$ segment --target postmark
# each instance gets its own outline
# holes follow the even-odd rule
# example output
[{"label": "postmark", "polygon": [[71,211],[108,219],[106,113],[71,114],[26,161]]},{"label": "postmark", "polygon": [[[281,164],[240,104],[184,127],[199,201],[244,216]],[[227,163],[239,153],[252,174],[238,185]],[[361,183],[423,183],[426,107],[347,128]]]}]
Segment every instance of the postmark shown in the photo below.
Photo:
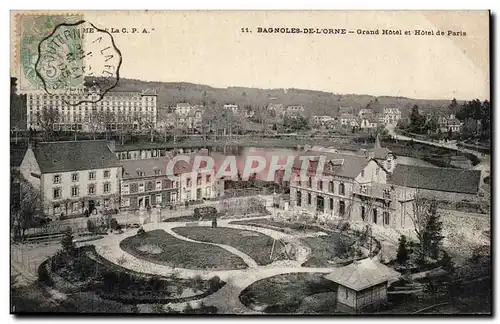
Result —
[{"label": "postmark", "polygon": [[119,71],[122,61],[121,53],[117,47],[112,36],[108,31],[98,28],[88,21],[83,20],[73,23],[59,23],[50,34],[42,39],[38,45],[38,55],[35,64],[35,72],[37,77],[41,82],[43,90],[50,95],[61,95],[67,105],[77,105],[84,102],[96,102],[102,99],[106,93],[117,85],[119,80]]}]

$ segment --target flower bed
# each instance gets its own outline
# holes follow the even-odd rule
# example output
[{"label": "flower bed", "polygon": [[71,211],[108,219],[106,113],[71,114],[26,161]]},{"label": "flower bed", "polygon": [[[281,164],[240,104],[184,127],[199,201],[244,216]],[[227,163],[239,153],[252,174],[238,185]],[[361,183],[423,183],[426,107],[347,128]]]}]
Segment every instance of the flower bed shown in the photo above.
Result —
[{"label": "flower bed", "polygon": [[75,254],[70,256],[62,254],[58,254],[54,257],[42,263],[39,269],[39,277],[40,281],[61,291],[70,292],[92,292],[103,298],[127,304],[174,303],[185,302],[203,298],[217,291],[226,284],[217,277],[213,277],[208,280],[204,280],[200,277],[185,279],[178,278],[174,275],[167,277],[163,276],[147,275],[129,270],[108,261],[99,256],[95,251],[94,246],[86,246],[76,250]]}]

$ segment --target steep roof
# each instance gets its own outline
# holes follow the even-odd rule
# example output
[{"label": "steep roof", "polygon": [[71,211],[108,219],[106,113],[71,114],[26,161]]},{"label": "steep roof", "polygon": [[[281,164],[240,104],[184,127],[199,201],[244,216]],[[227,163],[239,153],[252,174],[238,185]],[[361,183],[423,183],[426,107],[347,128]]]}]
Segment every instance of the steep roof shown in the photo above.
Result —
[{"label": "steep roof", "polygon": [[326,152],[310,150],[297,156],[294,162],[294,169],[300,170],[301,166],[306,160],[299,158],[307,156],[312,157],[326,156],[326,162],[323,170],[317,170],[318,165],[318,161],[311,161],[309,165],[309,171],[325,172],[323,173],[348,178],[355,178],[368,163],[370,161],[365,156],[361,155],[342,153],[326,153]]},{"label": "steep roof", "polygon": [[110,150],[105,141],[69,141],[67,142],[55,142],[39,143],[33,151],[42,173],[49,173],[99,169],[114,167],[119,167],[120,164],[114,153]]},{"label": "steep roof", "polygon": [[481,171],[477,170],[469,170],[450,168],[426,167],[422,166],[398,164],[393,172],[390,182],[396,185],[422,189],[471,194],[477,194],[480,183]]},{"label": "steep roof", "polygon": [[400,273],[370,258],[368,258],[363,260],[354,262],[344,267],[338,268],[325,276],[326,279],[333,281],[343,286],[347,287],[356,291],[360,291],[377,285],[399,276]]}]

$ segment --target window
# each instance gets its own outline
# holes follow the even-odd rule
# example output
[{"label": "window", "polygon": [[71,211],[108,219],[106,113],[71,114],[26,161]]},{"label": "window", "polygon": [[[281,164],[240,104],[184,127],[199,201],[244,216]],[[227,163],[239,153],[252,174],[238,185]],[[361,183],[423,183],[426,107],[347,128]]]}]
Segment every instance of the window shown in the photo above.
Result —
[{"label": "window", "polygon": [[323,189],[323,182],[324,181],[320,180],[318,182],[318,188],[321,192]]},{"label": "window", "polygon": [[344,201],[340,201],[339,204],[339,213],[340,215],[344,215],[345,213],[345,203]]},{"label": "window", "polygon": [[129,207],[130,205],[130,198],[122,198],[121,202],[121,206],[124,207]]},{"label": "window", "polygon": [[361,217],[364,222],[366,215],[366,210],[365,206],[362,206],[361,209]]},{"label": "window", "polygon": [[186,185],[187,187],[191,187],[191,179],[188,178],[186,181]]},{"label": "window", "polygon": [[302,196],[301,192],[299,191],[297,191],[297,197],[296,195],[297,202],[296,200],[296,205],[300,207],[301,206]]},{"label": "window", "polygon": [[340,183],[339,186],[339,191],[340,195],[345,195],[345,185],[344,183]]},{"label": "window", "polygon": [[56,184],[62,183],[61,182],[61,175],[54,175],[53,178],[53,183]]},{"label": "window", "polygon": [[334,208],[334,202],[333,198],[330,198],[329,201],[330,210],[333,210]]},{"label": "window", "polygon": [[361,177],[364,177],[364,170],[365,169],[361,170]]},{"label": "window", "polygon": [[79,193],[79,187],[75,186],[71,188],[71,196],[73,197],[77,197]]},{"label": "window", "polygon": [[156,169],[155,171],[155,175],[161,175],[162,173],[163,172],[159,169]]},{"label": "window", "polygon": [[122,189],[122,193],[125,194],[129,194],[130,191],[129,184],[123,184]]},{"label": "window", "polygon": [[389,213],[388,211],[384,211],[383,214],[384,223],[385,225],[389,225],[390,219]]},{"label": "window", "polygon": [[162,194],[157,194],[156,197],[156,204],[161,204],[162,202]]},{"label": "window", "polygon": [[374,208],[373,211],[373,223],[376,224],[377,222],[377,209]]},{"label": "window", "polygon": [[53,191],[53,199],[60,199],[61,197],[61,189],[59,188],[54,188]]},{"label": "window", "polygon": [[96,178],[96,172],[94,171],[89,171],[89,180],[95,180]]},{"label": "window", "polygon": [[210,183],[211,179],[211,175],[206,175],[206,183]]},{"label": "window", "polygon": [[311,193],[308,193],[307,199],[308,203],[308,205],[311,205],[312,198]]},{"label": "window", "polygon": [[110,171],[108,170],[104,170],[104,178],[106,179],[110,178]]},{"label": "window", "polygon": [[106,193],[110,193],[111,189],[111,183],[107,182],[105,184],[104,182],[103,188],[103,192]]},{"label": "window", "polygon": [[71,204],[71,208],[73,212],[75,212],[79,210],[80,210],[81,206],[80,208],[81,204],[78,202],[74,202]]},{"label": "window", "polygon": [[348,288],[347,287],[343,288],[345,289],[345,299],[348,299]]},{"label": "window", "polygon": [[160,181],[156,181],[156,190],[161,190],[162,188],[162,182]]},{"label": "window", "polygon": [[334,192],[334,183],[335,182],[331,181],[329,183],[329,192],[335,193]]},{"label": "window", "polygon": [[94,184],[90,184],[88,187],[88,194],[91,195],[95,194],[95,186]]},{"label": "window", "polygon": [[312,186],[312,179],[310,176],[308,179],[308,187],[311,188]]},{"label": "window", "polygon": [[79,177],[78,173],[72,173],[72,182],[76,182],[78,181]]},{"label": "window", "polygon": [[142,183],[140,184],[139,185],[139,190],[137,191],[141,192],[144,192],[145,191],[144,188],[144,184]]},{"label": "window", "polygon": [[197,184],[199,187],[202,183],[202,178],[200,175],[197,179]]},{"label": "window", "polygon": [[152,182],[147,182],[146,186],[146,190],[149,191],[155,190],[154,189],[154,183]]}]

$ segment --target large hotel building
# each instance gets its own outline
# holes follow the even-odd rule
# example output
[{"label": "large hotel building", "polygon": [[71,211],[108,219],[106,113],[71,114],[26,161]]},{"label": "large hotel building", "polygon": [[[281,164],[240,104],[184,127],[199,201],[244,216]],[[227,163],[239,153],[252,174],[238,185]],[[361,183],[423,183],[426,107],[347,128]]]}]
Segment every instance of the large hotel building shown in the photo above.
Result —
[{"label": "large hotel building", "polygon": [[95,102],[83,102],[76,105],[71,105],[82,101],[82,95],[49,95],[45,93],[35,93],[27,94],[27,129],[41,130],[43,126],[43,118],[44,110],[51,108],[57,112],[49,119],[53,126],[54,130],[71,131],[89,131],[91,127],[94,130],[118,130],[122,128],[131,129],[142,129],[156,126],[157,116],[157,93],[153,90],[145,90],[141,92],[123,91],[111,91],[106,93],[102,99],[98,101],[100,95],[92,88],[90,100]]}]

